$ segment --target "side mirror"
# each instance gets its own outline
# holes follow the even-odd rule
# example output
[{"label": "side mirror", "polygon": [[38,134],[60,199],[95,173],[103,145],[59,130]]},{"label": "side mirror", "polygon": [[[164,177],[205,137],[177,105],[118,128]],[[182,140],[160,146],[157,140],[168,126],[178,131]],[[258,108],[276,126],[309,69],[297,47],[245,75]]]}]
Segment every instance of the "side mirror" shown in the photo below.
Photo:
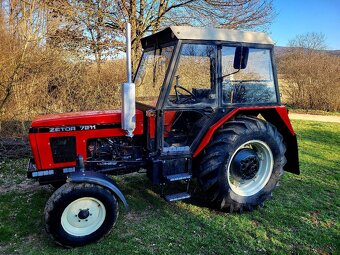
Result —
[{"label": "side mirror", "polygon": [[233,65],[234,69],[245,69],[247,65],[248,58],[249,52],[249,47],[237,46],[235,52],[234,60],[234,64]]}]

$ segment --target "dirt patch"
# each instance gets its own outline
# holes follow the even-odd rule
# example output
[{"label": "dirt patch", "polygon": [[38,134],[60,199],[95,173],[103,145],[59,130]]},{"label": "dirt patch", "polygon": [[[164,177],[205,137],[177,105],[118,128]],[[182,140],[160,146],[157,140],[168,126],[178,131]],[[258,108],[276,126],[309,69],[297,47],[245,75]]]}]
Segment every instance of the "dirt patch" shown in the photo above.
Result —
[{"label": "dirt patch", "polygon": [[[3,185],[0,186],[0,193],[3,194],[14,191],[28,191],[28,190],[33,192],[37,190],[42,188],[42,186],[36,181],[28,180],[26,180],[18,184],[14,184],[8,185],[7,184]],[[48,186],[44,186],[48,189],[50,188]]]}]

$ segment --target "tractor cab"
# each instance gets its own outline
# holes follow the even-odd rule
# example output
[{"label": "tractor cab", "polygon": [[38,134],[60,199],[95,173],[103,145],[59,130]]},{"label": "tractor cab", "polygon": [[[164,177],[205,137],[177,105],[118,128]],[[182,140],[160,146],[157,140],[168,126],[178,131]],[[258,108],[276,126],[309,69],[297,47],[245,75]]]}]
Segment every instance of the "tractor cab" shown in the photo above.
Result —
[{"label": "tractor cab", "polygon": [[148,122],[151,126],[149,140],[149,145],[155,151],[176,153],[180,154],[184,151],[194,153],[202,137],[213,124],[223,115],[227,112],[237,107],[279,105],[279,101],[276,75],[273,62],[273,41],[263,33],[256,33],[222,29],[185,27],[175,26],[166,29],[158,33],[142,39],[143,53],[135,77],[137,108],[147,110],[149,115],[156,117]]}]

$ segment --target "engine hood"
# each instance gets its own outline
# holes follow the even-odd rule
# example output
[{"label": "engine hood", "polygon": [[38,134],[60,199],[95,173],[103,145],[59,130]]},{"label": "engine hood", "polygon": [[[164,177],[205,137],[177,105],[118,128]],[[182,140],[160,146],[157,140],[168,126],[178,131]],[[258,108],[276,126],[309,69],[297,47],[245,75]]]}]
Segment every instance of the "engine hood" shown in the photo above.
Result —
[{"label": "engine hood", "polygon": [[[44,115],[39,116],[35,118],[32,122],[31,127],[51,127],[60,126],[77,125],[104,124],[121,123],[121,110],[106,110],[104,111],[92,111],[76,112],[56,114]],[[143,122],[143,112],[139,110],[136,110],[136,122]]]}]

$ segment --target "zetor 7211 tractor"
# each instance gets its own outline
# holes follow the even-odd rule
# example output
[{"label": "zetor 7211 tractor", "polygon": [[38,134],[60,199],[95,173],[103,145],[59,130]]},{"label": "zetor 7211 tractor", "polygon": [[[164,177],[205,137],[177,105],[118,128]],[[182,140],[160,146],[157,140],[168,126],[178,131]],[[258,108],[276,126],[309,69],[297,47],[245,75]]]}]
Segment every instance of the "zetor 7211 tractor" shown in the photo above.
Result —
[{"label": "zetor 7211 tractor", "polygon": [[183,27],[174,26],[142,39],[143,54],[133,81],[131,80],[130,37],[127,32],[127,54],[128,82],[122,85],[122,110],[94,111],[39,116],[33,121],[28,135],[34,158],[29,161],[28,177],[37,179],[42,184],[51,184],[59,187],[48,200],[45,210],[46,231],[60,244],[69,247],[83,245],[97,240],[110,231],[118,217],[118,201],[128,208],[124,194],[108,175],[120,175],[145,169],[152,184],[160,185],[160,193],[168,202],[191,198],[190,180],[196,178],[201,190],[200,194],[214,207],[227,212],[253,210],[270,197],[284,171],[299,174],[298,151],[296,137],[288,117],[287,110],[280,102],[276,70],[274,60],[272,40],[264,33],[244,32],[222,29]]}]

